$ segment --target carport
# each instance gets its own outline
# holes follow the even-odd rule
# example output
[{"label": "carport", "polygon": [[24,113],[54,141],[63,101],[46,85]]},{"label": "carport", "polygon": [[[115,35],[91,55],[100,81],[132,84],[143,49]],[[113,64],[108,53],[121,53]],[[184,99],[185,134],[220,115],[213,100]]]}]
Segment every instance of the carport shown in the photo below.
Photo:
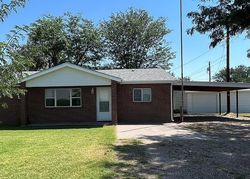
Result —
[{"label": "carport", "polygon": [[[241,90],[246,89],[250,89],[250,83],[243,83],[223,82],[199,82],[191,81],[188,81],[184,82],[184,91],[194,92],[192,91],[200,92],[204,92],[219,93],[218,105],[219,111],[218,111],[221,116],[222,110],[222,106],[221,93],[223,92],[230,91],[235,91],[235,102],[236,112],[237,118],[239,115],[239,98],[238,91]],[[177,91],[181,91],[181,81],[175,81],[172,86],[173,94],[172,92],[173,104],[171,105],[175,106],[174,102],[175,94],[174,92]],[[249,105],[250,107],[250,103],[249,101]]]}]

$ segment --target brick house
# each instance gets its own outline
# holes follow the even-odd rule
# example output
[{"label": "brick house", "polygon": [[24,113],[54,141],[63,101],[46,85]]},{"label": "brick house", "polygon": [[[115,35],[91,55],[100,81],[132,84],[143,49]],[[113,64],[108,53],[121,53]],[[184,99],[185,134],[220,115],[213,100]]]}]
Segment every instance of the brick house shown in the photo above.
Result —
[{"label": "brick house", "polygon": [[58,66],[39,72],[29,72],[27,77],[22,80],[21,87],[26,89],[26,95],[18,99],[0,99],[8,103],[8,109],[0,109],[0,124],[14,124],[18,125],[35,124],[62,123],[96,122],[129,123],[160,123],[171,122],[173,117],[172,112],[172,82],[176,79],[161,69],[132,69],[104,70],[92,71],[69,63],[65,63]]}]

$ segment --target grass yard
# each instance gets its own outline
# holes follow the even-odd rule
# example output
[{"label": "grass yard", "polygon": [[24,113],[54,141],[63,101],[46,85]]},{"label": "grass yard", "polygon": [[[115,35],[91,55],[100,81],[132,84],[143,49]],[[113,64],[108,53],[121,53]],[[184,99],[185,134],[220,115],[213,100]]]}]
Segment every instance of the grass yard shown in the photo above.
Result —
[{"label": "grass yard", "polygon": [[240,113],[239,116],[241,117],[245,117],[250,118],[250,113]]},{"label": "grass yard", "polygon": [[10,178],[12,179],[19,178],[54,178],[111,178],[115,176],[115,174],[111,166],[117,162],[116,156],[112,147],[115,141],[115,127],[110,126],[106,127],[99,127],[93,128],[89,127],[61,129],[45,129],[23,128],[8,128],[0,127],[0,179]]}]

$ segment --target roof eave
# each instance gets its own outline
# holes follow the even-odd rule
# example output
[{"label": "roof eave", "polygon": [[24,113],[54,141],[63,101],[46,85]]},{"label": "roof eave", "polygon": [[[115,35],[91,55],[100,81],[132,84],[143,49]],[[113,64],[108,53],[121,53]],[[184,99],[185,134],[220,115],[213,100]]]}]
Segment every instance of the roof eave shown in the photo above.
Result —
[{"label": "roof eave", "polygon": [[66,63],[59,65],[42,71],[29,76],[21,80],[21,82],[25,82],[39,77],[47,74],[57,70],[61,69],[65,67],[69,67],[74,69],[78,69],[78,70],[82,71],[99,76],[105,78],[118,82],[121,82],[122,80],[120,78],[110,75],[95,71],[94,71],[77,66],[69,63]]}]

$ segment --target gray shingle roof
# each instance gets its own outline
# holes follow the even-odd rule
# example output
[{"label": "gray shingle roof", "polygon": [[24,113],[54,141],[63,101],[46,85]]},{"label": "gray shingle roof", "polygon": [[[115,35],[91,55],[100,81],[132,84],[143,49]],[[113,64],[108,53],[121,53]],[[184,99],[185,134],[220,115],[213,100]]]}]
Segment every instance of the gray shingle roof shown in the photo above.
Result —
[{"label": "gray shingle roof", "polygon": [[171,75],[164,70],[162,69],[152,68],[154,69],[124,69],[106,70],[96,70],[99,72],[114,76],[122,79],[123,82],[136,82],[142,81],[140,82],[147,81],[168,81],[172,81],[177,79]]}]

